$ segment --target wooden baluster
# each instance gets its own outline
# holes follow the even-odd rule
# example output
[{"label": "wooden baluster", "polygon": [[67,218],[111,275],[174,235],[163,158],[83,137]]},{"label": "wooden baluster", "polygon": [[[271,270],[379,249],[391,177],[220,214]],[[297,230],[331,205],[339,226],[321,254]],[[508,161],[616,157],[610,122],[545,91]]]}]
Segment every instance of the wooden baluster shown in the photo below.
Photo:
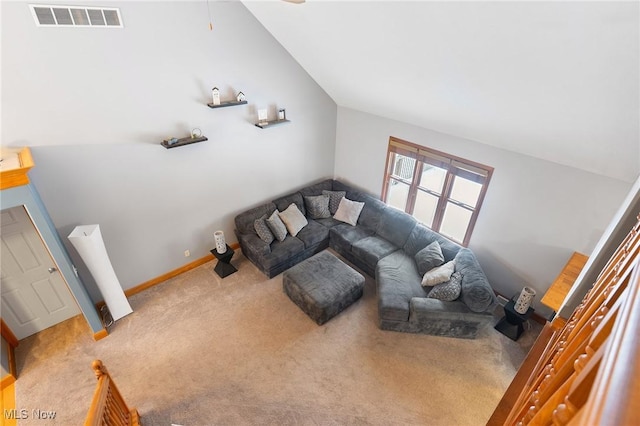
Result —
[{"label": "wooden baluster", "polygon": [[[506,394],[488,424],[527,425],[565,425],[600,424],[592,419],[608,419],[612,418],[640,420],[635,413],[640,411],[640,393],[637,388],[629,385],[633,379],[612,369],[613,361],[606,362],[611,347],[622,348],[629,354],[636,354],[634,359],[625,358],[622,362],[637,381],[640,371],[640,344],[637,337],[640,333],[640,266],[640,214],[637,223],[625,238],[564,326],[549,327],[548,340],[541,354],[542,345],[537,344],[537,361],[524,360],[529,374],[527,381],[518,374],[513,382],[525,383],[518,394],[512,384],[509,388],[510,395],[518,395],[506,417],[503,402],[514,399]],[[606,384],[596,382],[600,368],[609,371],[626,396],[637,395],[637,398],[625,398],[624,403],[628,405],[632,399],[638,410],[626,408],[615,411],[620,405],[617,401],[610,404],[609,389]],[[637,330],[628,332],[628,341],[619,337],[628,330]],[[593,392],[592,388],[599,386],[601,390]],[[616,345],[606,343],[613,338]],[[635,309],[627,308],[626,305],[633,305]]]},{"label": "wooden baluster", "polygon": [[[588,361],[589,355],[594,352],[594,348],[598,348],[603,339],[594,341],[594,335],[603,335],[603,330],[608,333],[615,318],[615,312],[610,315],[610,309],[605,305],[600,308],[593,317],[569,344],[561,342],[562,348],[556,352],[556,356],[551,364],[547,365],[544,371],[545,375],[537,389],[532,394],[529,407],[522,419],[523,423],[527,424],[533,420],[540,410],[556,393],[575,373],[580,371],[582,366]],[[605,317],[609,318],[608,327],[599,327]],[[615,304],[617,313],[618,301],[614,302],[608,301]],[[587,345],[589,341],[592,346]]]},{"label": "wooden baluster", "polygon": [[110,376],[106,368],[100,360],[96,360],[91,364],[98,382],[89,412],[85,421],[85,426],[139,426],[139,415],[136,409],[129,409]]}]

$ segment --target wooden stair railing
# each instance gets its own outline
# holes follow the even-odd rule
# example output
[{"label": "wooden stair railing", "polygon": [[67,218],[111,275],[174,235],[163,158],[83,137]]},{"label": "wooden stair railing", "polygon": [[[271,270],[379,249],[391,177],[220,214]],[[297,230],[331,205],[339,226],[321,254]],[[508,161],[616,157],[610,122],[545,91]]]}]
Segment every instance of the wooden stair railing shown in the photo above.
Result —
[{"label": "wooden stair railing", "polygon": [[139,414],[135,408],[129,409],[103,363],[100,360],[96,360],[91,364],[98,381],[91,405],[84,424],[86,426],[140,426],[140,421]]},{"label": "wooden stair railing", "polygon": [[565,325],[547,324],[489,421],[488,425],[522,426],[527,425],[565,425],[640,424],[640,215],[638,221],[602,270],[596,281]]}]

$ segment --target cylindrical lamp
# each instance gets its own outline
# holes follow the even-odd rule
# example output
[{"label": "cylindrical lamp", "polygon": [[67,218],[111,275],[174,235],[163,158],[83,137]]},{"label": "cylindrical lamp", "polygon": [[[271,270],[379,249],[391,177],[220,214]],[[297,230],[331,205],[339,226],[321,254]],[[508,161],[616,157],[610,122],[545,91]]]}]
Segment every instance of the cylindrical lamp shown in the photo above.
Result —
[{"label": "cylindrical lamp", "polygon": [[116,275],[109,258],[104,244],[100,230],[99,225],[87,225],[85,226],[77,226],[68,237],[68,238],[75,248],[88,268],[97,284],[114,320],[118,320],[132,312],[132,309],[127,299]]},{"label": "cylindrical lamp", "polygon": [[214,236],[216,247],[217,252],[220,254],[224,254],[227,250],[226,243],[223,231],[219,230],[214,232]]},{"label": "cylindrical lamp", "polygon": [[525,286],[522,290],[519,296],[514,305],[514,310],[520,314],[524,314],[527,312],[536,293],[534,289]]}]

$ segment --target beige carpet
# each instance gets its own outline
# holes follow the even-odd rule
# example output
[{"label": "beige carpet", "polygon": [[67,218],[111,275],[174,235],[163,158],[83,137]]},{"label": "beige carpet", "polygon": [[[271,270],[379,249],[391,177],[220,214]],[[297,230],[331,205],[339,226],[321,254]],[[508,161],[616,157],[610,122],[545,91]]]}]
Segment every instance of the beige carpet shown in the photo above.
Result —
[{"label": "beige carpet", "polygon": [[17,408],[46,410],[56,412],[55,421],[21,420],[19,425],[80,425],[84,419],[96,384],[90,365],[96,357],[103,360],[128,404],[138,408],[144,425],[361,425],[484,425],[516,371],[539,328],[526,332],[517,344],[488,326],[476,341],[381,331],[376,326],[375,282],[368,277],[363,298],[323,326],[317,326],[283,294],[281,275],[269,280],[238,252],[233,262],[240,271],[222,280],[216,275],[211,262],[130,298],[134,313],[116,322],[109,337],[95,343],[84,320],[79,316],[21,341],[17,349],[18,379],[16,386]]}]

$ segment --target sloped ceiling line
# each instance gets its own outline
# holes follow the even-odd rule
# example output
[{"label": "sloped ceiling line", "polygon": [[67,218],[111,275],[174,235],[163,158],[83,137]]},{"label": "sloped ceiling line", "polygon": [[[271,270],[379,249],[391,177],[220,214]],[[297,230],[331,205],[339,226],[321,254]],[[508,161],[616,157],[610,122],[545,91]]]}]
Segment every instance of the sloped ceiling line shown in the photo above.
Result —
[{"label": "sloped ceiling line", "polygon": [[302,5],[293,5],[278,1],[265,2],[243,1],[245,6],[339,105],[401,121],[629,182],[640,174],[640,42],[640,6],[637,2],[458,2],[332,1],[309,0]]}]

